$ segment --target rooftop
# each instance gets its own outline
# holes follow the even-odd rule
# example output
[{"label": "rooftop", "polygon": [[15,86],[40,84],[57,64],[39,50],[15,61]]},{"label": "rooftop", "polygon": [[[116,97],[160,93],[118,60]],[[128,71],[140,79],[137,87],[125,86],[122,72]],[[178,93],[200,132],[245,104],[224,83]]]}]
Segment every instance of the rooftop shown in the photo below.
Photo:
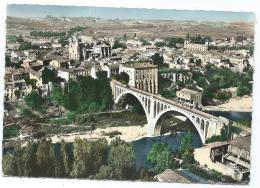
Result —
[{"label": "rooftop", "polygon": [[202,93],[201,92],[189,89],[185,88],[183,88],[183,89],[178,92],[180,92],[186,94],[191,94],[194,95]]},{"label": "rooftop", "polygon": [[177,172],[170,169],[166,169],[163,173],[159,174],[156,176],[154,177],[157,179],[161,182],[176,183],[191,183],[191,181],[186,178],[182,176],[178,173]]},{"label": "rooftop", "polygon": [[249,152],[250,152],[251,139],[251,135],[243,137],[242,136],[240,137],[238,137],[231,141],[231,145],[237,147],[241,149],[243,149]]},{"label": "rooftop", "polygon": [[150,68],[159,68],[157,66],[149,63],[126,63],[121,65],[123,65],[123,67],[133,68],[137,69]]}]

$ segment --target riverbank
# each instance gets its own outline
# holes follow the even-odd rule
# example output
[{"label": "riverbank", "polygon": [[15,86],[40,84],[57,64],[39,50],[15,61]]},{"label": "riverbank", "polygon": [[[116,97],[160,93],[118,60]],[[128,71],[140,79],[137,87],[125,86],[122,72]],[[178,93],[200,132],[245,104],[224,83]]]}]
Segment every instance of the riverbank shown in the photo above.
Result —
[{"label": "riverbank", "polygon": [[[65,134],[61,134],[50,137],[53,143],[61,142],[63,140],[66,142],[73,142],[75,138],[85,139],[92,140],[96,140],[101,138],[105,138],[108,142],[109,143],[116,137],[120,137],[120,139],[129,142],[145,137],[147,134],[147,125],[138,125],[134,126],[127,126],[129,127],[124,126],[120,127],[116,127],[98,128],[92,131],[81,132]],[[110,134],[117,133],[115,132],[120,133],[113,136],[109,136]]]},{"label": "riverbank", "polygon": [[240,97],[232,98],[226,103],[220,105],[214,106],[205,106],[204,109],[206,111],[226,111],[243,112],[252,112],[253,100],[252,96],[243,96],[245,97]]}]

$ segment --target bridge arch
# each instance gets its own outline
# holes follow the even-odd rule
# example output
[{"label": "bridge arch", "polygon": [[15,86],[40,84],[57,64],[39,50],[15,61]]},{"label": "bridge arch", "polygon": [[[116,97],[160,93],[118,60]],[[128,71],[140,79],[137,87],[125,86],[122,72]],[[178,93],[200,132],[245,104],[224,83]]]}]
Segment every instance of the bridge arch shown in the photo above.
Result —
[{"label": "bridge arch", "polygon": [[149,108],[150,110],[151,103],[150,105],[151,101],[149,98],[150,97],[144,97],[140,95],[141,96],[136,95],[136,93],[128,90],[127,90],[125,91],[124,91],[116,97],[114,101],[115,101],[115,105],[116,104],[120,101],[120,99],[128,94],[130,94],[134,96],[140,103],[142,106],[143,110],[144,110],[147,121],[148,125],[150,123],[148,123],[149,121],[149,114],[148,109],[150,112]]},{"label": "bridge arch", "polygon": [[[150,134],[154,135],[154,134],[156,131],[157,127],[156,127],[158,124],[158,120],[164,115],[169,112],[177,112],[183,115],[190,120],[193,125],[196,129],[201,139],[202,143],[205,143],[206,139],[204,133],[205,132],[201,129],[200,122],[202,121],[198,116],[196,119],[194,115],[191,115],[186,112],[173,107],[172,107],[170,108],[165,109],[156,115],[151,124],[150,130]],[[198,121],[199,123],[196,122]],[[204,120],[203,121],[204,123]],[[208,124],[207,125],[208,127]]]}]

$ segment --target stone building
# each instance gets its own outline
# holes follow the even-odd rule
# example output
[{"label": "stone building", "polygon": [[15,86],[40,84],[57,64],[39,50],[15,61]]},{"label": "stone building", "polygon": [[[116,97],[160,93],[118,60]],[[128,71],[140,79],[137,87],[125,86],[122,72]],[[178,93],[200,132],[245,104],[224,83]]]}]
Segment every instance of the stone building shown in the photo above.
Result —
[{"label": "stone building", "polygon": [[102,58],[111,57],[112,53],[112,50],[111,45],[109,41],[99,41],[96,43],[89,43],[84,40],[81,39],[83,38],[76,35],[73,35],[69,40],[69,59],[77,61],[86,60],[89,58],[93,58],[93,59],[101,57],[99,58]]},{"label": "stone building", "polygon": [[196,107],[200,107],[202,106],[201,102],[202,98],[202,92],[192,90],[185,88],[184,88],[181,90],[176,92],[177,97],[178,101],[182,102],[189,105]]},{"label": "stone building", "polygon": [[62,68],[58,69],[58,74],[57,72],[58,77],[63,78],[67,83],[69,80],[70,79],[76,79],[77,76],[81,76],[86,77],[84,76],[89,76],[96,77],[94,76],[96,75],[92,76],[92,74],[93,70],[92,72],[93,67],[90,66],[86,67],[83,68],[83,67],[66,68]]},{"label": "stone building", "polygon": [[184,41],[184,48],[190,51],[194,51],[196,52],[200,51],[198,52],[206,51],[208,50],[208,46],[205,44],[201,44],[189,43],[188,41]]},{"label": "stone building", "polygon": [[119,73],[124,72],[128,74],[129,76],[129,85],[138,89],[146,91],[152,93],[157,94],[158,92],[158,67],[149,63],[126,63],[124,64],[120,64],[119,69]]},{"label": "stone building", "polygon": [[30,93],[32,89],[31,86],[26,84],[25,79],[30,77],[29,76],[28,71],[22,68],[16,69],[11,68],[7,67],[5,71],[5,90],[4,92],[5,100],[14,100],[18,99],[18,98],[15,93],[16,93],[16,90],[18,90],[20,94],[20,97],[24,96],[29,93]]},{"label": "stone building", "polygon": [[164,78],[170,79],[172,81],[171,85],[174,86],[175,86],[177,81],[180,81],[184,83],[184,84],[191,80],[192,78],[192,73],[190,72],[186,73],[178,72],[166,72],[164,73],[160,73],[160,75]]}]

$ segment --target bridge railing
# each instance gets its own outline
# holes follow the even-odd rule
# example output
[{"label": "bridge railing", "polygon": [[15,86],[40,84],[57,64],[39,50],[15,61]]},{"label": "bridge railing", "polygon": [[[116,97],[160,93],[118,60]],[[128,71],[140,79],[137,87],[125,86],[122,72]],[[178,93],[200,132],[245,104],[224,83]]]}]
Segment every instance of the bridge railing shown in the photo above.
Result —
[{"label": "bridge railing", "polygon": [[119,82],[115,80],[111,80],[111,82],[124,88],[126,88],[148,96],[152,96],[154,98],[163,102],[165,102],[178,107],[182,109],[190,111],[198,115],[203,116],[209,119],[213,119],[219,122],[223,122],[217,117],[202,111],[196,109],[181,103],[179,103],[176,101],[175,101],[161,97],[161,96],[150,93],[133,87],[131,86],[125,85],[120,82]]}]

